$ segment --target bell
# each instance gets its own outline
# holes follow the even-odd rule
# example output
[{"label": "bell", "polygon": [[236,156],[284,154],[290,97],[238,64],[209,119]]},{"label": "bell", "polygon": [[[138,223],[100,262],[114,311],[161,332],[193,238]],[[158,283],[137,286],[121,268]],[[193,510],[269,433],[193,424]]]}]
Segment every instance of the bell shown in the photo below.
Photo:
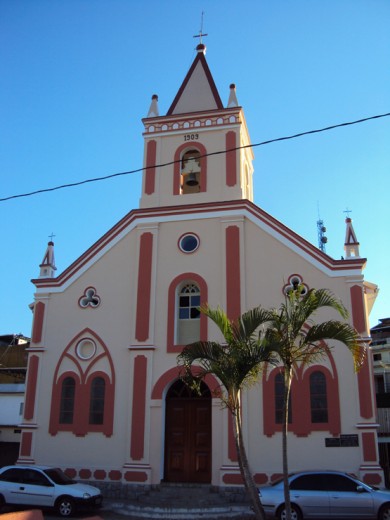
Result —
[{"label": "bell", "polygon": [[194,172],[190,172],[186,177],[185,184],[188,186],[197,186],[199,183],[196,177],[196,173]]}]

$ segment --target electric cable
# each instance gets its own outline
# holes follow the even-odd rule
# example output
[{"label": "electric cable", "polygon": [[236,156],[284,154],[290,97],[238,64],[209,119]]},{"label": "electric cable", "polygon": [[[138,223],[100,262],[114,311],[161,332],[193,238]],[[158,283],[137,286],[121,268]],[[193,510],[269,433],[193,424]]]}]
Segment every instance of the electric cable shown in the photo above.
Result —
[{"label": "electric cable", "polygon": [[[390,112],[351,121],[337,124],[318,129],[302,132],[292,135],[272,139],[261,142],[209,153],[199,156],[199,158],[223,154],[241,149],[250,148],[267,145],[273,143],[298,138],[307,135],[319,133],[332,130],[338,128],[357,124],[372,120],[390,116]],[[148,166],[146,166],[133,170],[111,174],[105,176],[93,178],[66,184],[60,185],[50,188],[39,189],[31,192],[14,195],[6,197],[0,198],[0,202],[4,202],[9,200],[26,197],[72,187],[78,186],[89,183],[101,181],[117,177],[137,173],[149,169],[169,166],[181,161],[181,159],[161,164]]]}]

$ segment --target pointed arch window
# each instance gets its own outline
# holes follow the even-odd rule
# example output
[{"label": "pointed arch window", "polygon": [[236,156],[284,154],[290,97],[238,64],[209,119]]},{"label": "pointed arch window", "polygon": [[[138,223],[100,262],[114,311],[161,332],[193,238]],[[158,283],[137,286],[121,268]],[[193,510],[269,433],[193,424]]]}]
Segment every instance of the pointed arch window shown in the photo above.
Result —
[{"label": "pointed arch window", "polygon": [[328,414],[327,391],[326,378],[323,372],[319,371],[314,371],[310,376],[310,397],[311,419],[311,423],[328,423]]},{"label": "pointed arch window", "polygon": [[[313,366],[305,370],[301,367],[297,367],[294,371],[290,396],[289,409],[289,431],[298,436],[306,436],[315,431],[329,431],[332,436],[340,436],[341,428],[340,401],[337,371],[332,355],[328,359],[331,368],[320,365]],[[266,371],[263,376],[263,405],[264,433],[269,437],[282,430],[282,409],[284,385],[283,372],[280,367],[276,367],[268,373]]]},{"label": "pointed arch window", "polygon": [[115,387],[115,371],[108,349],[99,336],[89,329],[85,329],[73,338],[64,350],[56,367],[53,380],[49,433],[54,436],[60,431],[72,432],[75,436],[84,436],[91,432],[100,432],[109,437],[113,434],[113,422]]},{"label": "pointed arch window", "polygon": [[74,377],[67,377],[62,381],[61,392],[60,410],[59,417],[59,424],[73,424],[74,409],[75,397],[76,383]]},{"label": "pointed arch window", "polygon": [[104,423],[104,416],[105,394],[105,380],[101,377],[95,377],[92,381],[91,385],[90,400],[89,420],[89,424],[100,425]]}]

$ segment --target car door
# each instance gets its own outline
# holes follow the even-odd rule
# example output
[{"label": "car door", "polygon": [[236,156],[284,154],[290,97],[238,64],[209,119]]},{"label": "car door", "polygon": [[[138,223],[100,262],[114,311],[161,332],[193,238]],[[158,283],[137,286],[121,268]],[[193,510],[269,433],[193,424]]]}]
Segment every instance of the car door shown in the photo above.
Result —
[{"label": "car door", "polygon": [[9,468],[3,472],[0,476],[0,491],[4,498],[6,503],[13,504],[19,504],[19,495],[20,483],[23,478],[23,469],[15,468]]},{"label": "car door", "polygon": [[330,503],[330,513],[332,517],[366,518],[371,518],[375,517],[374,510],[374,506],[372,494],[362,486],[346,475],[334,474],[329,474],[325,476],[326,480],[326,486],[329,491]]},{"label": "car door", "polygon": [[325,490],[321,474],[311,473],[298,476],[290,482],[290,500],[298,505],[302,511],[304,518],[328,518],[330,512],[328,491]]},{"label": "car door", "polygon": [[38,506],[42,507],[53,506],[54,502],[54,493],[55,487],[46,477],[42,472],[29,468],[23,470],[22,478],[19,484],[18,497],[18,504]]}]

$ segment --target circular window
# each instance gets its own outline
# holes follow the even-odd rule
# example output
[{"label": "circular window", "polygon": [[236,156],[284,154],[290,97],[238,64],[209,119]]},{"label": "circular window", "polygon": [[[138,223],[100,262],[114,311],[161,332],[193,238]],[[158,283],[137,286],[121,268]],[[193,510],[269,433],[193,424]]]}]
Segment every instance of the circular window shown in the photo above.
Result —
[{"label": "circular window", "polygon": [[199,246],[199,239],[196,235],[192,234],[184,234],[179,240],[179,247],[183,252],[187,253],[191,253],[195,251]]},{"label": "circular window", "polygon": [[96,351],[96,346],[94,342],[90,339],[86,339],[84,340],[83,340],[77,345],[76,352],[79,358],[84,359],[82,360],[87,360],[93,357]]}]

